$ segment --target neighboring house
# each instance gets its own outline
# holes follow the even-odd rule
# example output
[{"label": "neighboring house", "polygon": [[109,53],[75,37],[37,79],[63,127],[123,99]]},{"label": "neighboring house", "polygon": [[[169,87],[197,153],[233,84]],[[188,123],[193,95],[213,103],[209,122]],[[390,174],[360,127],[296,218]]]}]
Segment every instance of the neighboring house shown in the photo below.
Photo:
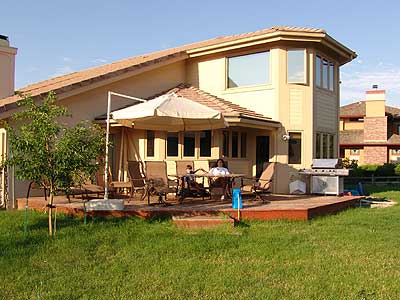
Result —
[{"label": "neighboring house", "polygon": [[[73,73],[30,85],[20,90],[39,99],[51,90],[56,92],[60,104],[65,105],[73,115],[72,124],[82,119],[95,120],[104,124],[104,115],[106,111],[107,92],[111,91],[147,99],[164,93],[175,92],[187,98],[205,104],[222,112],[229,125],[227,129],[196,132],[174,132],[150,131],[118,127],[112,127],[114,143],[112,158],[113,176],[126,176],[126,159],[157,160],[167,160],[170,172],[175,173],[175,160],[195,160],[195,167],[208,168],[208,160],[223,157],[227,160],[232,171],[253,176],[261,173],[264,163],[270,161],[277,162],[273,191],[286,194],[291,175],[297,173],[298,169],[310,166],[313,158],[320,157],[325,153],[330,157],[338,157],[339,97],[339,67],[355,58],[357,54],[329,36],[324,30],[292,27],[275,27],[250,33],[221,37],[135,57],[98,67]],[[19,96],[12,96],[0,100],[1,112],[0,119],[7,119],[15,110]],[[11,199],[26,193],[20,182],[9,188]],[[133,103],[125,99],[113,99],[113,110]],[[128,137],[128,148],[120,149],[121,135]]]},{"label": "neighboring house", "polygon": [[366,97],[365,101],[361,101],[340,107],[340,156],[348,158],[352,160],[357,160],[359,164],[382,164],[390,162],[396,163],[400,162],[400,109],[398,108],[385,105],[385,90],[371,90],[366,92]]}]

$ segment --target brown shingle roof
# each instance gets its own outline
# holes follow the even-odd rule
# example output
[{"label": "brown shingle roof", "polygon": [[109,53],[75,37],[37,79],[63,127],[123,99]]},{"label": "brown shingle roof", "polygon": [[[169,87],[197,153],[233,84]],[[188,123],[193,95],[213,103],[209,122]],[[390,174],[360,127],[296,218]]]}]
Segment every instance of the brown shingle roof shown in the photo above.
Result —
[{"label": "brown shingle roof", "polygon": [[181,84],[168,90],[148,98],[151,99],[166,94],[173,93],[177,94],[177,95],[191,100],[207,106],[221,112],[225,117],[229,116],[248,117],[253,118],[260,119],[271,122],[277,122],[265,116],[254,111],[250,110],[226,100],[213,95],[206,92],[200,89],[195,87],[188,84]]},{"label": "brown shingle roof", "polygon": [[340,131],[339,134],[339,144],[342,145],[358,144],[362,144],[363,143],[364,135],[364,130],[347,130],[343,131]]},{"label": "brown shingle roof", "polygon": [[[366,112],[365,103],[365,101],[361,101],[353,103],[340,107],[340,116],[342,117],[347,116],[345,117],[358,116],[365,116]],[[389,106],[385,106],[385,110],[386,114],[389,114],[396,117],[396,116],[400,116],[400,109],[395,107]]]},{"label": "brown shingle roof", "polygon": [[[59,94],[79,87],[87,85],[93,82],[108,78],[134,70],[152,64],[156,64],[163,61],[174,58],[178,58],[184,59],[188,57],[187,51],[220,44],[227,42],[236,41],[247,38],[256,37],[277,32],[314,33],[320,33],[326,35],[325,31],[321,29],[299,27],[277,26],[248,33],[219,37],[199,42],[181,46],[157,52],[130,58],[109,64],[57,77],[29,85],[18,91],[35,96],[46,94],[50,91],[54,91]],[[7,109],[7,105],[11,104],[19,100],[20,96],[11,96],[0,100],[0,106],[3,106],[3,109]]]},{"label": "brown shingle roof", "polygon": [[392,134],[388,139],[387,141],[383,142],[368,142],[364,143],[364,130],[346,130],[344,131],[340,131],[339,137],[339,141],[340,145],[372,145],[376,144],[383,145],[399,145],[400,143],[400,135],[396,134]]}]

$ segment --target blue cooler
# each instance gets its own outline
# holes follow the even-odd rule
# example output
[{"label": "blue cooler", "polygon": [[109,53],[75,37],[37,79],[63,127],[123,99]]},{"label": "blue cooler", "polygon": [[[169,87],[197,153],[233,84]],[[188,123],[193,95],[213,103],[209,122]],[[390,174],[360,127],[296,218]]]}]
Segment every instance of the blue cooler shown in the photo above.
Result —
[{"label": "blue cooler", "polygon": [[232,208],[235,209],[241,209],[243,208],[242,201],[242,197],[241,193],[240,188],[234,188],[232,194]]}]

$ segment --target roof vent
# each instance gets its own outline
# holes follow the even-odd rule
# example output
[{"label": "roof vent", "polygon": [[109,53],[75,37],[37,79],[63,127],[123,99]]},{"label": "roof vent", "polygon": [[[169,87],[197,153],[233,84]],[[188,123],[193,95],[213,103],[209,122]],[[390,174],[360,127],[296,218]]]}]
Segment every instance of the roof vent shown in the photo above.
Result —
[{"label": "roof vent", "polygon": [[378,89],[378,85],[374,84],[373,86],[372,84],[372,89]]}]

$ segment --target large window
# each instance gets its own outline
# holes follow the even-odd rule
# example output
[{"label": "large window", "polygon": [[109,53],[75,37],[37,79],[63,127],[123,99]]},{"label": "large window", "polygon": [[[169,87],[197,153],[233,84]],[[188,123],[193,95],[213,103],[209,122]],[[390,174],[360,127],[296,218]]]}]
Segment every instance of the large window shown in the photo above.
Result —
[{"label": "large window", "polygon": [[147,157],[154,157],[154,150],[155,136],[154,131],[148,130],[147,132],[147,136],[146,153]]},{"label": "large window", "polygon": [[315,85],[318,87],[326,89],[332,91],[334,91],[335,87],[335,64],[327,59],[316,56],[315,61]]},{"label": "large window", "polygon": [[326,89],[328,88],[328,61],[325,60],[325,58],[322,62],[322,79],[323,79],[322,83],[322,87]]},{"label": "large window", "polygon": [[288,50],[287,53],[287,81],[290,83],[306,83],[305,76],[305,50]]},{"label": "large window", "polygon": [[228,88],[265,84],[270,83],[270,63],[269,52],[263,52],[259,53],[240,56],[232,57],[228,57],[228,80],[227,84]]},{"label": "large window", "polygon": [[167,156],[174,156],[174,157],[178,156],[178,149],[179,139],[178,132],[168,132],[167,139]]},{"label": "large window", "polygon": [[301,150],[302,146],[302,140],[301,133],[295,132],[289,132],[289,140],[288,144],[289,150],[288,148],[289,156],[289,164],[301,164],[301,160],[302,152]]},{"label": "large window", "polygon": [[333,63],[329,63],[329,88],[332,92],[334,89],[334,65]]},{"label": "large window", "polygon": [[321,158],[321,133],[317,133],[316,136],[316,153],[315,157],[317,158]]},{"label": "large window", "polygon": [[321,79],[322,79],[321,74],[321,67],[322,61],[320,57],[318,56],[317,55],[315,62],[315,83],[317,87],[321,87],[322,86],[321,83],[322,82]]},{"label": "large window", "polygon": [[184,154],[182,154],[186,157],[194,157],[195,155],[195,132],[184,132],[184,148],[183,150]]},{"label": "large window", "polygon": [[208,130],[200,132],[200,156],[203,157],[210,157],[211,155],[211,130]]},{"label": "large window", "polygon": [[316,147],[315,158],[334,158],[335,154],[335,135],[327,133],[322,133],[320,132],[316,134]]}]

